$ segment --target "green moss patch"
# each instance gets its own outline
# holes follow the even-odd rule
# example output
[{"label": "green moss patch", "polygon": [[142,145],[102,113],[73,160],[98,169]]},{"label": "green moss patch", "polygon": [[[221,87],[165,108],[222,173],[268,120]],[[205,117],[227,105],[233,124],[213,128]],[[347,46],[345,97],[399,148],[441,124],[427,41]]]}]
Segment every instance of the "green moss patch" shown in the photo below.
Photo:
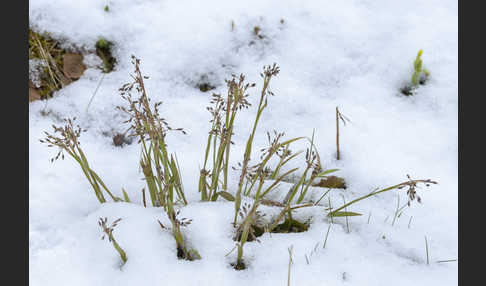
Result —
[{"label": "green moss patch", "polygon": [[307,231],[309,227],[309,223],[307,222],[302,223],[296,220],[292,219],[286,218],[286,220],[282,223],[276,226],[272,232],[273,233],[294,233],[303,232]]},{"label": "green moss patch", "polygon": [[116,63],[116,59],[112,56],[112,51],[114,44],[110,41],[107,40],[103,38],[100,38],[96,43],[96,54],[103,60],[104,68],[105,69],[103,69],[105,73],[111,72],[113,70]]}]

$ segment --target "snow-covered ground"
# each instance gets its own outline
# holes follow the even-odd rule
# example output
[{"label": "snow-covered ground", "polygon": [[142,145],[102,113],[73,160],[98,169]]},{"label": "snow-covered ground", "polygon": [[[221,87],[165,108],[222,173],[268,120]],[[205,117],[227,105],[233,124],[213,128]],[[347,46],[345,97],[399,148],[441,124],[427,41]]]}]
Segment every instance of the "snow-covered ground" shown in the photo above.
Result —
[{"label": "snow-covered ground", "polygon": [[[292,285],[457,285],[458,262],[439,263],[435,261],[458,258],[457,175],[458,39],[457,1],[390,1],[382,0],[304,1],[268,1],[82,0],[30,0],[29,14],[31,26],[79,47],[92,48],[100,35],[113,41],[118,63],[114,71],[106,75],[88,110],[87,105],[102,75],[100,69],[88,68],[80,79],[56,93],[53,99],[29,104],[29,179],[30,284],[35,285],[287,285],[288,246],[293,245]],[[246,243],[244,255],[249,268],[238,272],[229,265],[235,258],[235,253],[225,256],[234,246],[232,222],[233,204],[225,201],[200,202],[197,186],[210,117],[206,109],[212,92],[225,93],[225,81],[232,73],[245,74],[248,81],[258,84],[250,92],[251,109],[240,112],[233,139],[232,165],[242,161],[245,142],[249,134],[262,82],[259,75],[263,66],[275,62],[280,66],[281,72],[271,83],[272,96],[259,124],[254,151],[266,146],[266,131],[284,131],[288,137],[310,136],[315,128],[317,146],[325,168],[339,168],[338,175],[346,179],[348,187],[345,191],[331,191],[334,206],[342,202],[341,193],[348,201],[379,187],[386,187],[406,180],[407,173],[416,179],[434,179],[438,185],[418,190],[423,204],[412,203],[395,224],[391,225],[398,193],[405,202],[405,191],[392,191],[361,202],[348,209],[366,214],[350,218],[350,234],[343,220],[338,220],[331,229],[325,250],[321,247],[329,226],[322,208],[301,209],[297,216],[313,219],[309,231],[300,233],[263,235],[260,242]],[[149,95],[154,101],[162,100],[161,113],[173,127],[184,127],[188,134],[170,134],[167,139],[170,150],[177,153],[189,204],[181,209],[181,215],[194,220],[183,232],[188,241],[202,256],[201,260],[190,262],[176,259],[175,240],[157,224],[157,219],[167,223],[167,218],[161,209],[141,206],[142,174],[139,167],[140,146],[135,143],[122,148],[113,146],[111,134],[125,130],[124,117],[114,106],[125,104],[117,89],[130,80],[132,54],[141,59],[142,72],[151,78],[145,81]],[[78,165],[70,158],[49,163],[57,151],[38,142],[61,118],[75,116],[86,131],[80,140],[91,164],[111,190],[120,195],[123,186],[134,203],[108,203],[100,205]],[[423,49],[423,64],[431,73],[430,81],[411,97],[404,97],[398,90],[411,78],[413,61],[419,49]],[[102,234],[97,222],[100,217],[123,218],[113,233],[128,255],[128,262],[120,269],[120,258],[108,242],[100,239]],[[341,129],[342,160],[335,161],[335,106],[352,121]],[[205,74],[217,88],[204,94],[194,84]],[[429,243],[430,265],[426,265],[425,235]],[[239,173],[234,171],[230,176],[232,188],[236,185]],[[260,27],[261,40],[254,35],[254,26]],[[271,214],[273,209],[261,208]]]}]

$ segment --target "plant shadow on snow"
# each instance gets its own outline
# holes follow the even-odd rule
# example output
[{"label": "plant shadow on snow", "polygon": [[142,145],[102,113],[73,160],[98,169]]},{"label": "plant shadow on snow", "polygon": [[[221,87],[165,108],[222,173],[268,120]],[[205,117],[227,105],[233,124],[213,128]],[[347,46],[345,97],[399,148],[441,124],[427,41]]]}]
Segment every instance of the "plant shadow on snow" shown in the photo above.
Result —
[{"label": "plant shadow on snow", "polygon": [[231,22],[231,31],[234,35],[234,44],[233,48],[234,52],[239,53],[246,50],[250,50],[257,53],[260,58],[263,58],[268,48],[272,45],[274,40],[285,27],[285,22],[283,18],[277,23],[272,23],[272,25],[277,25],[277,28],[273,27],[266,23],[263,17],[259,17],[251,21],[251,23],[239,23]]},{"label": "plant shadow on snow", "polygon": [[200,75],[199,78],[194,85],[197,88],[202,92],[206,92],[212,90],[214,90],[217,86],[216,81],[217,83],[217,80],[213,72],[211,72]]},{"label": "plant shadow on snow", "polygon": [[[263,17],[260,17],[248,32],[246,25],[244,28],[243,34],[236,34],[237,30],[241,28],[236,25],[234,21],[231,22],[231,31],[235,33],[234,41],[236,44],[233,50],[236,52],[246,49],[258,50],[262,57],[266,48],[272,44],[272,40],[276,35],[265,32]],[[221,81],[218,77],[215,72],[211,71],[206,72],[197,73],[186,80],[186,83],[191,86],[198,89],[202,92],[207,92],[215,89],[220,86]],[[231,73],[236,67],[236,65],[228,63],[228,58],[221,65],[221,67]],[[283,29],[285,21],[282,18],[279,22],[278,30],[280,31]]]}]

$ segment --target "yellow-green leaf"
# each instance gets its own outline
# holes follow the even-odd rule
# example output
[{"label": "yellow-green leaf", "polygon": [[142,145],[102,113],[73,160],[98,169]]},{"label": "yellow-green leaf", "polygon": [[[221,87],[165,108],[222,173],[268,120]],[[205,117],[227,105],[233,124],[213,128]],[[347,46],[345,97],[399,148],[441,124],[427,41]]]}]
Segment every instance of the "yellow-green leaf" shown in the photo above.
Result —
[{"label": "yellow-green leaf", "polygon": [[328,174],[333,173],[339,170],[340,169],[328,169],[330,170],[326,170],[318,174],[317,177],[322,177]]},{"label": "yellow-green leaf", "polygon": [[219,191],[221,192],[216,193],[225,199],[229,201],[235,201],[235,197],[231,194],[229,192],[223,191]]},{"label": "yellow-green leaf", "polygon": [[342,217],[357,216],[361,216],[362,214],[354,212],[342,211],[344,212],[339,211],[341,212],[333,212],[329,213],[329,216],[334,217]]},{"label": "yellow-green leaf", "polygon": [[129,203],[131,202],[129,198],[127,193],[126,193],[125,189],[122,188],[123,195],[124,199],[125,202]]}]

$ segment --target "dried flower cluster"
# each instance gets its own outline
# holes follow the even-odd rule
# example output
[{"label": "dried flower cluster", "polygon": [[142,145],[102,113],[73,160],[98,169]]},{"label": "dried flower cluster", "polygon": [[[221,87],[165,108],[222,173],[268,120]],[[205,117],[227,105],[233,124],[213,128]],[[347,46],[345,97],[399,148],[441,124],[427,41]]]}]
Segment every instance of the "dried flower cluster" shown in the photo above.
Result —
[{"label": "dried flower cluster", "polygon": [[[122,97],[124,99],[128,102],[129,108],[119,106],[116,108],[128,114],[128,119],[123,123],[129,123],[131,132],[130,136],[139,136],[139,143],[143,140],[151,140],[155,142],[164,139],[168,131],[179,131],[186,134],[182,128],[171,128],[165,119],[160,117],[159,112],[159,108],[162,102],[156,102],[152,108],[150,104],[150,100],[147,95],[144,82],[144,79],[148,79],[150,77],[143,76],[140,70],[140,60],[132,55],[132,64],[136,67],[133,76],[134,82],[124,84],[119,90]],[[140,96],[137,100],[132,99],[132,93],[134,89]]]},{"label": "dried flower cluster", "polygon": [[430,184],[436,184],[438,183],[429,179],[425,180],[412,180],[410,176],[407,173],[407,179],[408,177],[409,181],[403,183],[396,189],[401,189],[408,186],[407,193],[409,199],[407,203],[409,207],[412,200],[413,202],[416,198],[419,203],[421,203],[421,198],[417,194],[416,188],[418,188],[417,184],[421,183],[426,184],[424,185],[429,188]]},{"label": "dried flower cluster", "polygon": [[[59,152],[57,154],[51,161],[52,162],[60,158],[64,159],[63,151],[65,151],[72,155],[76,155],[79,156],[79,151],[78,151],[80,144],[79,138],[82,132],[86,132],[78,125],[74,126],[74,122],[76,119],[76,117],[72,118],[64,119],[65,124],[62,128],[52,124],[54,130],[54,134],[51,134],[45,131],[46,138],[38,140],[42,143],[48,144],[47,147],[52,147],[56,146],[60,148]],[[53,135],[57,133],[59,133],[59,136]]]}]

